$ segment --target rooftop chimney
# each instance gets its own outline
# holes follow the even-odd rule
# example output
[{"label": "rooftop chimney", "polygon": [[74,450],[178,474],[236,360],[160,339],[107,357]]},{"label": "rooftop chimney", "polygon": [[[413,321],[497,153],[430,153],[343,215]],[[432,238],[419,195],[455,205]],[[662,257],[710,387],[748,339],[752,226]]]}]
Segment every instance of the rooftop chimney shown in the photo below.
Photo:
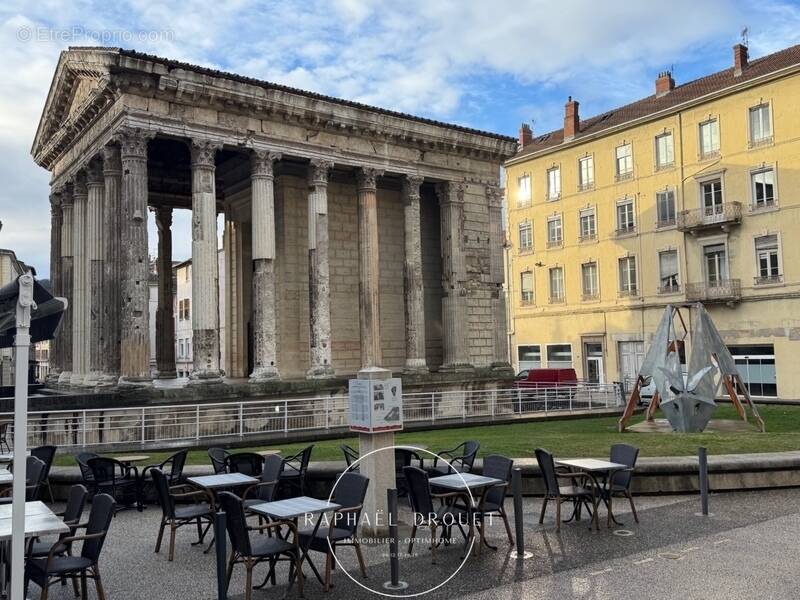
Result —
[{"label": "rooftop chimney", "polygon": [[734,75],[739,77],[748,64],[748,47],[742,44],[737,44],[733,47],[734,59]]},{"label": "rooftop chimney", "polygon": [[564,127],[564,141],[571,141],[579,131],[580,126],[579,111],[579,102],[573,100],[570,95],[565,106]]},{"label": "rooftop chimney", "polygon": [[529,124],[523,123],[520,128],[519,133],[519,138],[518,140],[520,148],[523,148],[531,143],[533,139],[533,133]]},{"label": "rooftop chimney", "polygon": [[656,96],[661,97],[668,93],[675,88],[675,82],[670,71],[666,71],[659,73],[657,80],[656,81]]}]

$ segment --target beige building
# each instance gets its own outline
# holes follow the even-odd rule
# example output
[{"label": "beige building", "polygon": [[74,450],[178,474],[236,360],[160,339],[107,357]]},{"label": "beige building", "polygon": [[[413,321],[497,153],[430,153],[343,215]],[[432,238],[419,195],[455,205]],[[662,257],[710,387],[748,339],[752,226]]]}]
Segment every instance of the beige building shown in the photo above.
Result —
[{"label": "beige building", "polygon": [[731,350],[753,396],[800,398],[800,380],[794,367],[800,352],[800,248],[795,235],[800,225],[800,113],[800,45],[751,61],[744,46],[736,45],[731,68],[677,86],[670,73],[660,74],[652,96],[587,119],[580,118],[578,101],[567,101],[563,129],[536,136],[523,125],[518,154],[506,162],[510,241],[509,272],[512,353],[515,368],[572,366],[587,381],[628,381],[635,377],[651,336],[667,303],[703,302]]},{"label": "beige building", "polygon": [[[32,149],[34,160],[52,173],[54,277],[57,294],[69,297],[71,310],[62,327],[51,361],[62,385],[150,385],[150,344],[155,343],[158,377],[175,376],[175,345],[171,259],[171,219],[173,210],[192,210],[192,383],[218,383],[223,373],[261,383],[279,378],[329,378],[376,365],[421,376],[432,370],[459,374],[462,379],[508,365],[504,329],[501,200],[498,183],[500,164],[516,151],[513,138],[442,123],[140,53],[112,48],[74,48],[62,53]],[[147,227],[149,208],[154,211],[159,234],[159,276],[155,342],[149,338]],[[217,214],[224,213],[224,268],[217,260]],[[224,318],[220,317],[219,279],[226,280]],[[227,331],[223,352],[219,328]]]}]

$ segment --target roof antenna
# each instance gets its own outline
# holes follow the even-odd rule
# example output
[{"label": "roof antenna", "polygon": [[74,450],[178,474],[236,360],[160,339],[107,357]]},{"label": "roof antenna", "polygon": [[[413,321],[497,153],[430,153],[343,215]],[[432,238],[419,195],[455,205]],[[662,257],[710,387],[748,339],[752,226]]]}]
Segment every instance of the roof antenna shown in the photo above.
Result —
[{"label": "roof antenna", "polygon": [[748,43],[749,27],[746,26],[742,29],[741,34],[741,42],[743,46],[748,47]]}]

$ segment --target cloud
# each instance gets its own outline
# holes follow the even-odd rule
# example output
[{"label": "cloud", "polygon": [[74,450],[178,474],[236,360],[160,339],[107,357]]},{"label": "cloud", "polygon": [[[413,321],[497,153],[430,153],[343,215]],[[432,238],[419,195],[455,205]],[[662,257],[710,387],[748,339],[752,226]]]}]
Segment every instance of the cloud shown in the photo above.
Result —
[{"label": "cloud", "polygon": [[[668,3],[527,0],[469,0],[312,0],[301,2],[235,0],[210,6],[204,1],[130,0],[114,3],[96,1],[14,0],[0,4],[0,49],[7,65],[0,86],[0,217],[4,222],[0,246],[13,248],[21,258],[46,271],[49,260],[48,174],[32,163],[28,153],[60,51],[70,45],[96,45],[97,40],[384,107],[512,134],[521,120],[535,119],[537,132],[560,125],[565,98],[569,93],[582,101],[582,114],[588,115],[651,93],[655,72],[677,64],[679,82],[729,64],[731,47],[743,25],[749,23],[752,55],[756,56],[800,41],[800,7],[781,0],[734,2],[722,0],[674,0]],[[175,215],[174,250],[176,260],[190,255],[189,213]],[[44,32],[44,38],[24,42],[18,34],[22,27]],[[157,246],[151,229],[151,249]]]}]

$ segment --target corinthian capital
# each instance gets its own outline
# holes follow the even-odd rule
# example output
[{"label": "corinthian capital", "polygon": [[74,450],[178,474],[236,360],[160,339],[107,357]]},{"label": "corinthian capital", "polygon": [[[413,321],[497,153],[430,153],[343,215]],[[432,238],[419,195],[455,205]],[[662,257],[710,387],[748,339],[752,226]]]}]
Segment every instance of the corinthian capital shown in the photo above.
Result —
[{"label": "corinthian capital", "polygon": [[309,184],[313,186],[318,185],[327,185],[329,173],[333,166],[333,162],[328,160],[320,159],[311,159],[308,175],[309,177]]},{"label": "corinthian capital", "polygon": [[103,169],[104,175],[121,174],[120,146],[116,144],[111,144],[103,147]]},{"label": "corinthian capital", "polygon": [[465,184],[460,182],[443,182],[436,185],[436,192],[439,198],[441,204],[455,203],[462,202],[464,198]]},{"label": "corinthian capital", "polygon": [[114,138],[120,145],[122,158],[134,158],[147,159],[147,153],[148,141],[156,136],[154,131],[146,131],[139,128],[124,126],[117,129],[114,133]]},{"label": "corinthian capital", "polygon": [[376,190],[377,186],[377,178],[383,174],[383,170],[367,167],[363,167],[357,170],[357,186],[359,190]]},{"label": "corinthian capital", "polygon": [[495,185],[487,185],[485,189],[486,196],[489,206],[495,208],[500,208],[502,201],[502,196],[501,191],[499,187]]},{"label": "corinthian capital", "polygon": [[62,207],[72,208],[74,200],[73,196],[74,188],[73,184],[71,182],[67,182],[63,187],[61,191],[60,200]]},{"label": "corinthian capital", "polygon": [[215,164],[214,159],[217,151],[222,148],[222,143],[210,140],[202,139],[192,139],[190,147],[191,159],[191,164],[192,168],[214,168]]},{"label": "corinthian capital", "polygon": [[88,194],[87,183],[87,178],[85,170],[80,170],[76,175],[73,186],[73,196],[75,200],[80,199],[85,199]]},{"label": "corinthian capital", "polygon": [[87,167],[87,186],[98,186],[103,185],[104,181],[103,172],[103,162],[99,160],[92,160]]},{"label": "corinthian capital", "polygon": [[277,152],[264,150],[254,150],[251,154],[251,177],[265,177],[272,178],[274,175],[274,162],[282,158],[282,154]]},{"label": "corinthian capital", "polygon": [[410,200],[411,199],[419,200],[420,196],[420,187],[425,179],[421,176],[417,175],[405,175],[402,181],[403,197]]}]

